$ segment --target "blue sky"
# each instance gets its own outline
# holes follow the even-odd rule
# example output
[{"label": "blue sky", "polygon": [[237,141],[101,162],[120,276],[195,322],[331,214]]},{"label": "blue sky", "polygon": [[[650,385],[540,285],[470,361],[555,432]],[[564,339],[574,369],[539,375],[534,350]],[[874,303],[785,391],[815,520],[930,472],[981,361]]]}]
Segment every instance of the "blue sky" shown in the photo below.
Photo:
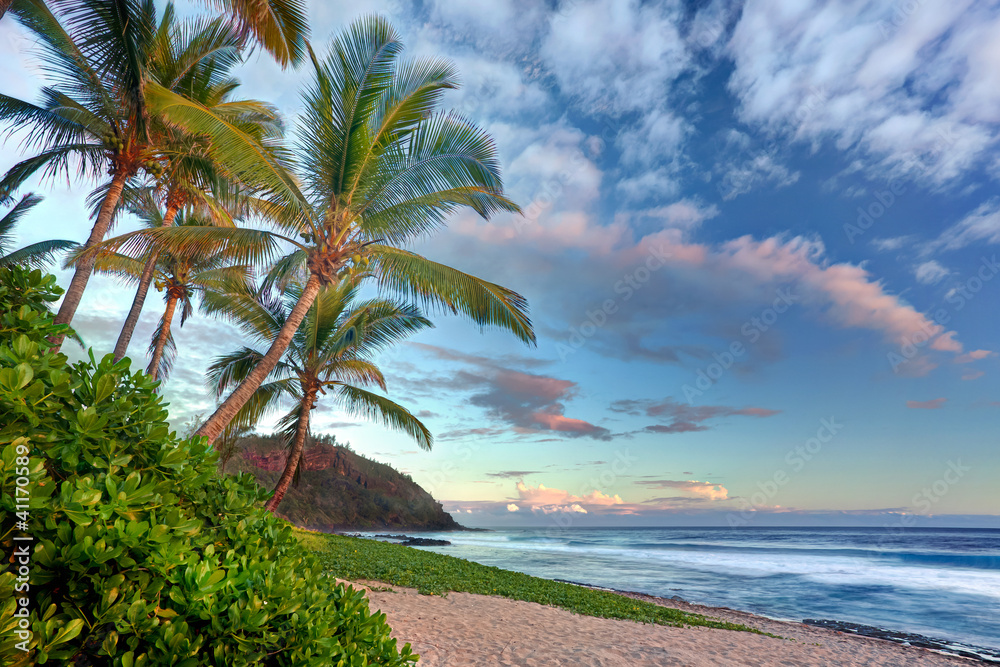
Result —
[{"label": "blue sky", "polygon": [[[529,298],[540,341],[535,349],[449,316],[383,359],[392,396],[420,414],[438,438],[433,453],[420,452],[402,436],[348,419],[333,406],[316,411],[316,428],[350,441],[357,450],[408,472],[469,525],[775,524],[857,523],[882,526],[998,524],[1000,463],[996,450],[1000,389],[996,336],[1000,239],[1000,4],[993,2],[631,2],[603,0],[436,2],[311,3],[313,42],[318,45],[358,14],[378,11],[392,18],[412,55],[443,55],[456,61],[465,85],[445,102],[488,128],[498,143],[509,191],[526,214],[485,221],[458,214],[447,230],[417,246],[419,251],[520,291]],[[240,344],[227,324],[195,318],[175,333],[181,357],[165,391],[176,425],[214,405],[202,383],[209,359]],[[37,185],[48,198],[22,227],[22,241],[86,237],[85,195],[92,183]],[[132,294],[111,281],[95,279],[75,322],[92,346],[110,350]],[[275,102],[294,122],[303,72],[285,72],[255,54],[241,71],[245,94]],[[7,19],[0,24],[5,93],[30,97],[41,81],[28,38]],[[142,356],[162,304],[150,298],[130,354]],[[19,160],[13,139],[0,149],[0,169]]]}]

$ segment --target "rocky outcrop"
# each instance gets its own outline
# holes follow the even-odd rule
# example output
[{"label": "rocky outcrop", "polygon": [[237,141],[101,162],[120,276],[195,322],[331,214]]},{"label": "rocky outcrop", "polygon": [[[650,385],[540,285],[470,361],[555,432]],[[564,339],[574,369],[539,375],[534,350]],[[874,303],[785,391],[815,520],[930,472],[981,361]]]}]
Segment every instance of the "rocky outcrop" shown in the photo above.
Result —
[{"label": "rocky outcrop", "polygon": [[[339,445],[316,443],[304,452],[299,484],[291,488],[279,507],[278,514],[303,527],[327,531],[351,529],[461,530],[461,526],[423,489],[409,478],[385,464],[371,460]],[[261,486],[271,489],[285,466],[286,453],[277,438],[248,438],[241,452],[235,456],[227,471],[237,470],[253,474]]]}]

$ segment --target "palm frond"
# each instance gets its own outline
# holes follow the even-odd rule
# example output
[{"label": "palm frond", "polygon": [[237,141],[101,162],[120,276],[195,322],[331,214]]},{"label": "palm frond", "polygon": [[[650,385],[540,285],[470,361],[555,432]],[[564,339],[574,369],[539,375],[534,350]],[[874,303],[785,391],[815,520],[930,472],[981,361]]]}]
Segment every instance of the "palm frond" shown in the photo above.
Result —
[{"label": "palm frond", "polygon": [[315,60],[315,79],[305,91],[299,143],[304,179],[315,203],[327,205],[336,202],[354,179],[354,174],[365,169],[373,144],[374,134],[369,123],[373,114],[390,90],[396,60],[403,47],[397,34],[384,18],[377,16],[366,16],[349,25],[332,42],[329,55],[322,62]]},{"label": "palm frond", "polygon": [[150,108],[169,121],[194,134],[207,136],[212,139],[212,150],[217,161],[249,187],[259,191],[264,196],[301,215],[305,214],[307,206],[289,166],[287,154],[276,145],[265,145],[233,123],[197,102],[185,98],[155,83],[149,83],[146,88],[146,95]]},{"label": "palm frond", "polygon": [[362,180],[371,176],[378,163],[378,156],[393,143],[401,141],[436,109],[445,90],[458,88],[458,74],[452,62],[441,59],[420,59],[399,62],[395,68],[392,85],[373,115],[371,124],[374,129],[370,150],[354,171],[354,176],[347,190],[347,201],[349,205]]},{"label": "palm frond", "polygon": [[[0,220],[0,255],[4,252],[8,244],[12,242],[14,228],[20,219],[34,207],[42,201],[42,197],[33,193],[28,193],[21,198]],[[0,203],[5,203],[1,199]]]},{"label": "palm frond", "polygon": [[98,254],[108,252],[119,252],[132,256],[143,256],[151,249],[157,249],[179,257],[202,257],[223,256],[229,261],[241,264],[263,264],[278,254],[280,237],[271,232],[245,228],[226,228],[203,226],[176,226],[137,230],[109,239],[86,250],[85,254]]},{"label": "palm frond", "polygon": [[406,150],[387,151],[382,157],[377,175],[365,182],[357,194],[362,228],[370,238],[385,238],[397,243],[432,230],[457,206],[469,206],[485,219],[500,211],[520,212],[518,207],[503,194],[500,164],[493,141],[488,134],[460,116],[453,114],[438,114],[419,124],[410,136]]},{"label": "palm frond", "polygon": [[371,256],[377,267],[375,272],[381,288],[413,300],[424,308],[445,309],[464,315],[482,327],[494,327],[510,331],[527,344],[535,344],[536,340],[528,312],[527,300],[516,292],[407,251],[380,244],[371,246]]},{"label": "palm frond", "polygon": [[[10,11],[18,21],[37,36],[45,48],[43,59],[43,68],[67,88],[84,93],[93,107],[102,110],[105,117],[114,117],[117,112],[115,103],[105,86],[105,82],[92,65],[88,57],[80,47],[76,40],[55,15],[44,0],[13,0]],[[96,22],[95,29],[102,27],[107,31],[108,25]]]},{"label": "palm frond", "polygon": [[246,347],[242,347],[235,351],[215,357],[206,370],[206,383],[215,393],[218,398],[244,379],[260,361],[263,356],[260,352]]},{"label": "palm frond", "polygon": [[79,175],[99,174],[105,155],[105,149],[95,144],[69,144],[58,146],[17,163],[7,171],[0,183],[0,200],[7,198],[34,174],[41,172],[42,179],[62,174],[69,174],[70,158],[77,158],[79,162]]},{"label": "palm frond", "polygon": [[23,265],[38,268],[42,267],[52,261],[59,252],[75,249],[79,247],[77,243],[65,240],[48,240],[29,245],[14,251],[6,255],[0,256],[0,266]]},{"label": "palm frond", "polygon": [[423,423],[403,407],[383,396],[355,387],[341,384],[336,388],[342,405],[351,413],[369,420],[376,421],[390,428],[404,432],[411,436],[422,449],[431,450],[433,443],[433,436]]},{"label": "palm frond", "polygon": [[296,378],[287,378],[262,384],[235,416],[227,428],[238,429],[255,429],[259,422],[277,409],[281,398],[286,396],[298,399],[298,393],[297,388],[298,384]]},{"label": "palm frond", "polygon": [[305,54],[308,31],[307,8],[305,0],[212,0],[212,4],[237,20],[242,32],[253,37],[283,67],[300,62]]},{"label": "palm frond", "polygon": [[218,317],[230,322],[239,328],[245,336],[262,345],[269,344],[278,334],[285,322],[287,315],[281,297],[270,290],[266,291],[257,290],[251,285],[244,283],[227,285],[224,289],[210,291],[203,294],[202,309],[206,314]]},{"label": "palm frond", "polygon": [[[81,143],[90,139],[91,133],[87,127],[77,120],[69,118],[66,114],[53,110],[50,104],[44,108],[10,96],[0,94],[0,119],[10,126],[10,133],[25,129],[26,134],[22,144],[22,148],[41,145],[56,146],[72,143]],[[42,91],[54,96],[59,94],[50,87]]]},{"label": "palm frond", "polygon": [[385,378],[380,369],[371,361],[364,359],[342,359],[335,362],[327,362],[326,371],[323,375],[326,379],[332,379],[352,385],[370,386],[374,385],[386,391]]}]

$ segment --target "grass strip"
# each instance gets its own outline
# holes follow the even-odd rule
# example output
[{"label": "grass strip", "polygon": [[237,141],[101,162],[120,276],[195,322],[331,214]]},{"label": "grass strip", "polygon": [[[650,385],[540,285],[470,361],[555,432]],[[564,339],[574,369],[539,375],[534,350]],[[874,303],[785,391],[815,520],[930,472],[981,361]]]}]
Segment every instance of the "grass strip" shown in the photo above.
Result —
[{"label": "grass strip", "polygon": [[678,627],[697,626],[767,634],[743,625],[721,621],[613,593],[545,579],[481,564],[455,557],[396,544],[368,539],[326,534],[296,529],[296,533],[306,547],[316,552],[331,575],[349,580],[374,581],[416,589],[422,594],[445,595],[451,591],[497,596],[558,607],[583,615]]}]

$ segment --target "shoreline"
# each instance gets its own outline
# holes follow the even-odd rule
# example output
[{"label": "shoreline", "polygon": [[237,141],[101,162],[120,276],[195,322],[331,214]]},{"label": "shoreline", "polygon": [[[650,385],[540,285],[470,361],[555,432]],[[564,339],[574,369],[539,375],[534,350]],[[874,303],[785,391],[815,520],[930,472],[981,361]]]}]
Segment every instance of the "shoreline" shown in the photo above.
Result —
[{"label": "shoreline", "polygon": [[619,595],[752,627],[766,634],[701,627],[672,627],[627,620],[580,615],[556,607],[497,596],[452,591],[445,596],[420,594],[414,589],[373,581],[343,581],[366,591],[371,607],[385,613],[399,643],[409,643],[421,657],[419,665],[442,667],[488,664],[518,666],[574,665],[580,667],[654,666],[717,667],[741,666],[860,667],[867,664],[888,667],[968,667],[985,661],[795,622],[776,620],[737,610],[704,606],[641,594],[616,591]]},{"label": "shoreline", "polygon": [[[963,642],[936,638],[919,633],[890,629],[835,619],[802,619],[771,617],[762,614],[725,607],[716,607],[690,602],[678,596],[664,597],[553,577],[552,581],[593,590],[609,592],[666,607],[710,617],[721,618],[728,621],[753,627],[759,627],[750,620],[756,619],[762,622],[783,624],[795,627],[810,627],[844,635],[881,641],[896,645],[923,649],[942,655],[962,658],[988,664],[1000,664],[1000,648],[991,648]],[[339,533],[344,536],[414,547],[438,545],[407,544],[398,540],[407,536],[398,534],[364,535],[360,533]],[[774,634],[780,634],[772,630],[765,630]]]},{"label": "shoreline", "polygon": [[877,640],[927,650],[944,655],[964,658],[990,664],[1000,664],[1000,650],[951,640],[933,638],[923,634],[893,630],[857,623],[832,619],[805,619],[801,620],[767,616],[763,614],[725,607],[717,607],[690,602],[678,596],[664,597],[633,591],[611,588],[562,579],[553,579],[559,582],[596,590],[601,590],[704,616],[715,617],[760,629],[753,621],[816,628],[845,635]]},{"label": "shoreline", "polygon": [[[615,590],[617,594],[692,613],[718,618],[784,636],[780,630],[782,627],[837,635],[925,651],[943,656],[989,664],[1000,664],[1000,651],[953,641],[936,639],[915,633],[899,632],[837,620],[814,622],[810,619],[799,621],[791,619],[780,619],[726,607],[715,607],[635,592]],[[878,631],[878,634],[868,634],[850,630],[850,626]],[[905,635],[909,639],[897,638],[890,635]]]},{"label": "shoreline", "polygon": [[952,642],[931,643],[915,635],[902,636],[880,631],[871,637],[834,621],[831,628],[807,624],[797,619],[773,619],[755,613],[563,580],[542,578],[449,555],[449,549],[405,547],[394,541],[305,532],[300,537],[326,561],[329,575],[348,582],[371,583],[371,607],[386,613],[397,640],[411,643],[426,665],[592,665],[596,667],[627,665],[706,667],[749,664],[782,667],[835,667],[998,664],[994,650]]}]

